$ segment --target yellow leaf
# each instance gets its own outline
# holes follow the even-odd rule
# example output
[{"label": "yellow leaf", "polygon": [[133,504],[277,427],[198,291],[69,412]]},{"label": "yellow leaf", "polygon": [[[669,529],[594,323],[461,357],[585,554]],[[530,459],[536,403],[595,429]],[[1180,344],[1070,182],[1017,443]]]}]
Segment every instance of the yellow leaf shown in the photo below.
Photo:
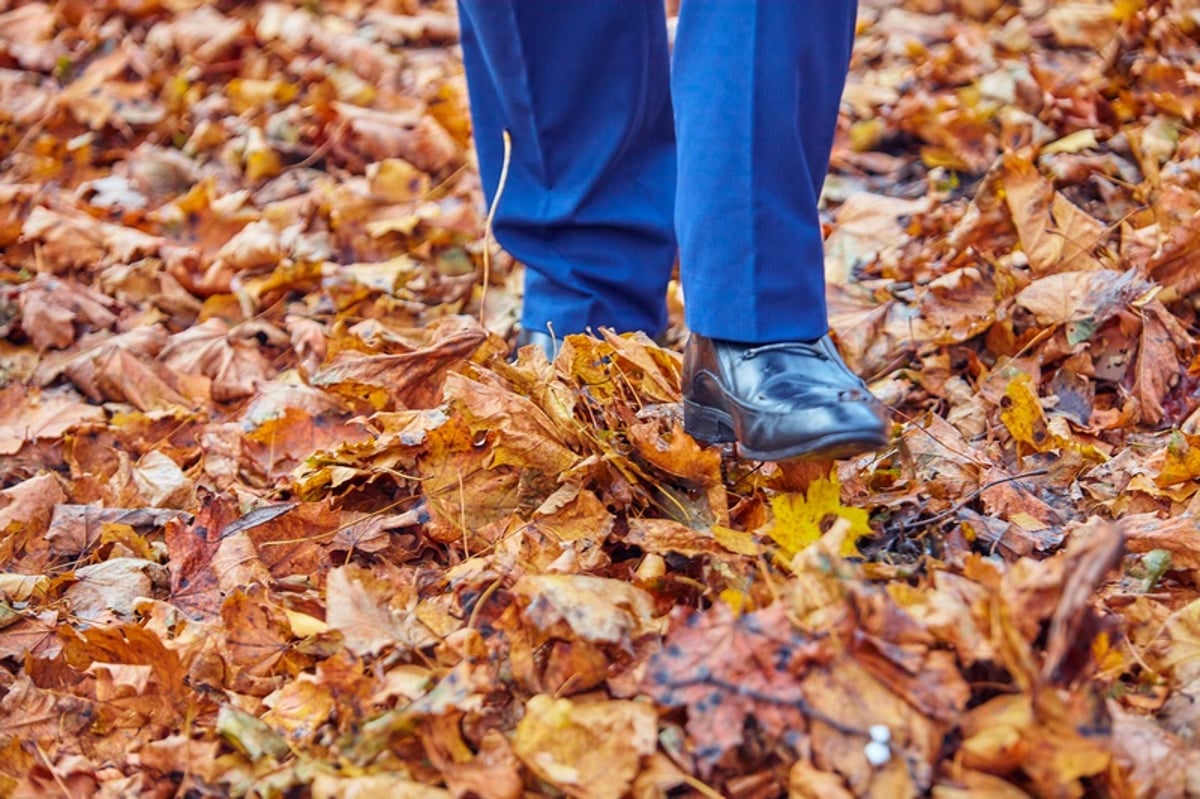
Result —
[{"label": "yellow leaf", "polygon": [[651,704],[638,701],[618,701],[575,703],[567,699],[540,694],[529,698],[523,717],[517,724],[512,743],[513,751],[537,777],[580,799],[614,799],[627,795],[644,758],[656,750],[657,714]]},{"label": "yellow leaf", "polygon": [[1010,516],[1009,521],[1015,524],[1022,529],[1028,531],[1033,532],[1047,529],[1048,525],[1042,521],[1025,512],[1017,512]]},{"label": "yellow leaf", "polygon": [[35,595],[42,595],[49,588],[50,582],[49,578],[44,575],[35,575],[11,573],[0,574],[0,591],[15,601],[25,602]]},{"label": "yellow leaf", "polygon": [[1050,432],[1043,410],[1029,376],[1025,374],[1019,374],[1006,387],[1001,414],[1001,420],[1015,440],[1037,452],[1043,452],[1065,443]]},{"label": "yellow leaf", "polygon": [[864,152],[874,149],[882,140],[886,134],[886,127],[882,119],[876,118],[855,122],[850,129],[851,148],[856,152]]},{"label": "yellow leaf", "polygon": [[294,635],[298,637],[303,638],[324,633],[328,630],[328,625],[320,619],[304,613],[284,608],[284,612]]},{"label": "yellow leaf", "polygon": [[1137,15],[1145,6],[1145,0],[1116,0],[1113,7],[1113,16],[1118,20],[1123,22]]},{"label": "yellow leaf", "polygon": [[1200,436],[1193,436],[1177,431],[1173,431],[1168,444],[1161,471],[1154,482],[1161,488],[1191,481],[1200,476]]},{"label": "yellow leaf", "polygon": [[282,172],[282,162],[279,155],[272,149],[265,136],[259,128],[251,128],[247,135],[247,142],[244,155],[245,167],[245,177],[251,181],[258,181],[274,177]]},{"label": "yellow leaf", "polygon": [[734,614],[740,616],[746,607],[748,598],[745,593],[730,588],[726,588],[720,592],[719,599],[731,608]]},{"label": "yellow leaf", "polygon": [[367,166],[367,175],[372,193],[391,202],[403,202],[418,199],[427,193],[430,187],[430,177],[403,159],[391,158]]},{"label": "yellow leaf", "polygon": [[724,548],[736,554],[751,556],[756,556],[761,553],[761,548],[751,533],[736,530],[715,524],[711,529],[714,540]]},{"label": "yellow leaf", "polygon": [[872,533],[866,510],[843,506],[840,501],[840,484],[832,473],[830,477],[813,481],[805,494],[793,493],[778,494],[770,500],[775,520],[766,532],[780,546],[788,559],[821,538],[824,530],[823,523],[830,517],[845,519],[850,525],[839,554],[845,557],[858,555],[857,540]]},{"label": "yellow leaf", "polygon": [[227,92],[231,105],[236,113],[240,114],[250,110],[257,110],[272,104],[288,104],[299,94],[299,87],[279,79],[259,79],[235,78],[227,85]]},{"label": "yellow leaf", "polygon": [[1072,154],[1087,150],[1093,150],[1099,147],[1095,129],[1082,129],[1060,138],[1044,146],[1039,152],[1043,155],[1050,155],[1064,153]]}]

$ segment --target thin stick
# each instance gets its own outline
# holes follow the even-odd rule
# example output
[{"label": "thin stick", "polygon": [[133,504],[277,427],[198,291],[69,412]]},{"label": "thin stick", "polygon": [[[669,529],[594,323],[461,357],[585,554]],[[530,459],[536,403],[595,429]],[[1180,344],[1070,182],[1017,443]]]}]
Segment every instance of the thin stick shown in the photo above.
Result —
[{"label": "thin stick", "polygon": [[493,227],[495,216],[506,185],[511,160],[512,146],[511,136],[508,130],[503,130],[504,158],[497,188],[487,215],[484,234],[483,271],[482,279],[483,283],[480,299],[479,319],[480,325],[484,325],[484,319],[487,295],[490,282],[491,270],[490,254],[494,238]]},{"label": "thin stick", "polygon": [[1025,478],[1044,475],[1048,473],[1046,469],[1039,469],[998,479],[985,484],[976,489],[946,510],[927,518],[917,520],[900,526],[898,531],[905,532],[937,523],[953,515],[975,499],[984,491],[995,486]]},{"label": "thin stick", "polygon": [[35,749],[45,764],[55,782],[66,798],[71,799],[72,794],[44,750],[39,743],[35,742],[34,745]]}]

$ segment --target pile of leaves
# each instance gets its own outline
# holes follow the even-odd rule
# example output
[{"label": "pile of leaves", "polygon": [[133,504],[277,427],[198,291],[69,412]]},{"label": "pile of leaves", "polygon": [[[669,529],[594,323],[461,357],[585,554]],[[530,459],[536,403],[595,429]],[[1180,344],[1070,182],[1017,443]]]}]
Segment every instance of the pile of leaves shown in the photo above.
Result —
[{"label": "pile of leaves", "polygon": [[533,349],[506,360],[521,271],[486,242],[451,5],[413,0],[235,3],[194,0],[0,1],[0,796],[524,796],[1200,796],[1200,545],[1195,291],[1200,287],[1199,1],[881,0],[866,3],[827,195],[832,321],[846,356],[893,410],[892,446],[843,463],[757,464],[695,443],[679,425],[679,355],[638,335],[569,338],[553,364]]}]

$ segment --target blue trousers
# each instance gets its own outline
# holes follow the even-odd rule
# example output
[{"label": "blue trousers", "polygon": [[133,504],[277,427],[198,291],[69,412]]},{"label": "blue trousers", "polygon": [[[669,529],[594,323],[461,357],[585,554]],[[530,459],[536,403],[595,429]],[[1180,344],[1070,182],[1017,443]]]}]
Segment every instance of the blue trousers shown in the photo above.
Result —
[{"label": "blue trousers", "polygon": [[509,171],[493,224],[497,240],[527,268],[523,326],[563,335],[601,326],[659,334],[666,326],[665,289],[678,253],[689,329],[707,336],[751,343],[816,338],[826,333],[822,239],[817,202],[826,171],[855,28],[856,0],[683,0],[671,65],[662,0],[459,0],[462,45],[484,192],[492,203],[504,160],[504,130],[512,137]]}]

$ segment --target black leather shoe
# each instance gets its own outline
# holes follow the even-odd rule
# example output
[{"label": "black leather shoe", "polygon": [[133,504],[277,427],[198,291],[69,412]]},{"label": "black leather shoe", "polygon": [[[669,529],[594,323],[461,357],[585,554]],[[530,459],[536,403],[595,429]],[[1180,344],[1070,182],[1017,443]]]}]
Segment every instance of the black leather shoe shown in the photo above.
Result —
[{"label": "black leather shoe", "polygon": [[774,461],[803,457],[841,458],[882,447],[888,441],[887,420],[882,405],[843,361],[828,335],[812,343],[788,342],[754,345],[718,340],[692,334],[684,351],[683,385],[685,430],[696,439],[711,443],[737,441],[739,455],[755,460]]}]

